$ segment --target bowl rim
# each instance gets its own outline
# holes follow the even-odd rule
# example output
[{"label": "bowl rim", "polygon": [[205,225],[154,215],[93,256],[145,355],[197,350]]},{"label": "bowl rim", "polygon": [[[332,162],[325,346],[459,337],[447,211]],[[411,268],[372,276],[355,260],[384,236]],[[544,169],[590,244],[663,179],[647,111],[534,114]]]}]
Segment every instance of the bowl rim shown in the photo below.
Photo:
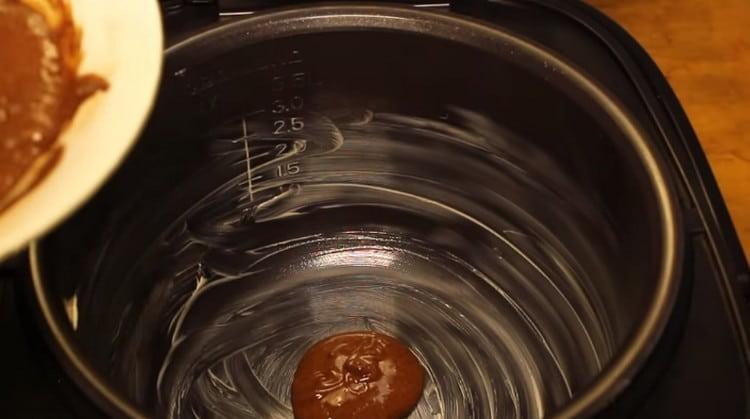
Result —
[{"label": "bowl rim", "polygon": [[[273,10],[212,28],[184,40],[167,49],[167,57],[191,47],[192,54],[216,39],[225,39],[241,33],[246,45],[271,39],[278,36],[346,29],[369,30],[393,30],[442,38],[452,35],[451,40],[456,41],[456,28],[466,31],[470,40],[483,39],[515,48],[516,55],[527,56],[536,62],[545,61],[558,70],[555,74],[585,93],[619,124],[644,166],[655,193],[661,226],[661,258],[658,279],[643,318],[606,367],[584,388],[566,404],[553,412],[550,417],[556,419],[587,417],[596,414],[625,389],[645,362],[659,340],[670,317],[682,279],[683,243],[682,218],[678,210],[675,187],[666,175],[667,166],[655,145],[649,143],[645,134],[616,101],[583,73],[552,53],[510,31],[470,18],[393,5],[311,5]],[[44,324],[61,356],[83,388],[108,411],[132,417],[149,417],[124,395],[119,392],[90,365],[76,343],[59,301],[55,301],[44,280],[40,263],[41,243],[35,242],[29,247],[33,290],[43,316]]]}]

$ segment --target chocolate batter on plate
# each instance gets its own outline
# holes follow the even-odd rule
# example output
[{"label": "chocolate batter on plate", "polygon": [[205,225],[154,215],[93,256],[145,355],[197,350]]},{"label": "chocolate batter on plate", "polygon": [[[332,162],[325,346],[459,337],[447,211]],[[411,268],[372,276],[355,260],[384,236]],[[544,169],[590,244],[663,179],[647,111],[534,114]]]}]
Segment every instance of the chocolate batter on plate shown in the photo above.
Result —
[{"label": "chocolate batter on plate", "polygon": [[[37,181],[55,160],[55,142],[82,102],[96,91],[106,88],[106,82],[97,76],[78,76],[77,72],[80,59],[80,34],[73,24],[69,9],[61,0],[48,0],[43,3],[49,6],[44,12],[57,12],[53,16],[40,13],[24,1],[16,0],[0,0],[0,120],[0,211],[7,207]],[[26,176],[34,177],[30,180],[21,181]],[[39,167],[39,161],[47,162]]]}]

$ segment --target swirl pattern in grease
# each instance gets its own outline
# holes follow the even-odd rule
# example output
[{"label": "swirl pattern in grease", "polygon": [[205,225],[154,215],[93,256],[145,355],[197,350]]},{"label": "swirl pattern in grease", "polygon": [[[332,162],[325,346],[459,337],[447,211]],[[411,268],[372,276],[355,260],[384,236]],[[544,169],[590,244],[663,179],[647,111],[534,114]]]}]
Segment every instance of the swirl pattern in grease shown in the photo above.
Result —
[{"label": "swirl pattern in grease", "polygon": [[[446,121],[364,111],[305,115],[306,130],[281,137],[271,135],[269,123],[261,118],[235,119],[209,135],[212,152],[194,178],[175,185],[175,194],[164,197],[166,206],[183,205],[182,212],[147,249],[123,281],[136,279],[152,284],[148,296],[124,318],[113,364],[121,366],[113,374],[126,385],[131,396],[171,417],[226,417],[291,418],[289,387],[298,362],[307,347],[328,335],[353,330],[370,330],[395,336],[410,347],[426,369],[424,395],[411,418],[539,418],[568,400],[599,372],[614,352],[614,331],[600,295],[607,282],[595,280],[612,274],[601,261],[614,245],[610,227],[585,194],[548,156],[480,115],[454,108]],[[210,189],[200,190],[206,179],[212,180]]]}]

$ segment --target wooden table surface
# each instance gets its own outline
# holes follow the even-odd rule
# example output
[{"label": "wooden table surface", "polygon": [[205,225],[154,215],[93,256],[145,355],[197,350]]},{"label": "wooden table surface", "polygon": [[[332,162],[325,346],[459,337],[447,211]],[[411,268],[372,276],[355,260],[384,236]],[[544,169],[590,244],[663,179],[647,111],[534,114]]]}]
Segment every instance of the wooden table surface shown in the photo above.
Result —
[{"label": "wooden table surface", "polygon": [[743,245],[746,255],[750,260],[750,0],[586,0],[626,28],[653,57],[671,84],[687,113],[707,155]]}]

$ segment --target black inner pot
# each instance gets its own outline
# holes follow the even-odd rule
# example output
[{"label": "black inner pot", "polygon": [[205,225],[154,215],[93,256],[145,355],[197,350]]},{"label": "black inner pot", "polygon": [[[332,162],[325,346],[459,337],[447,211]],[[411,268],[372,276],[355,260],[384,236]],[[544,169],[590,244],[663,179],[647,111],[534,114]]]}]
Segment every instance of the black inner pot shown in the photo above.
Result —
[{"label": "black inner pot", "polygon": [[33,249],[35,284],[44,315],[64,358],[89,393],[114,412],[179,417],[290,417],[289,384],[297,361],[311,343],[339,331],[370,329],[394,335],[409,345],[427,369],[427,384],[413,417],[575,417],[591,414],[622,390],[655,343],[670,311],[679,276],[674,270],[681,255],[670,186],[646,137],[617,104],[579,72],[522,38],[466,20],[409,9],[364,6],[307,8],[261,15],[202,33],[168,50],[161,93],[150,126],[128,161],[97,197],[71,220]]}]

